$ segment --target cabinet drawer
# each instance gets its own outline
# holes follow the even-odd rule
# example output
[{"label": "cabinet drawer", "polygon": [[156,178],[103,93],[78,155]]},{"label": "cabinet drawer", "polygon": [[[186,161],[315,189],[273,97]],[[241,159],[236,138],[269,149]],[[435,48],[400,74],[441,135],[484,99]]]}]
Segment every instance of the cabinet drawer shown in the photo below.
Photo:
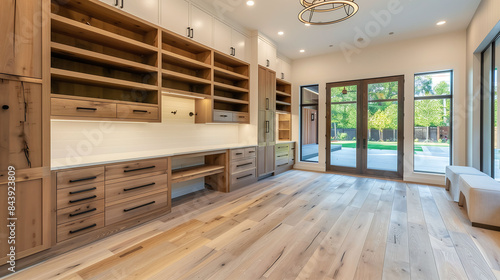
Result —
[{"label": "cabinet drawer", "polygon": [[81,169],[70,171],[65,171],[57,172],[57,187],[58,189],[76,186],[83,185],[91,183],[100,182],[104,181],[104,167],[97,167],[93,168],[89,168]]},{"label": "cabinet drawer", "polygon": [[231,163],[231,174],[237,173],[242,171],[256,168],[256,160],[255,158],[251,158],[249,159],[245,159],[237,161]]},{"label": "cabinet drawer", "polygon": [[166,171],[167,167],[167,161],[164,157],[163,159],[148,160],[142,161],[132,162],[121,164],[106,166],[105,170],[106,180],[111,180],[130,177],[138,175],[156,172]]},{"label": "cabinet drawer", "polygon": [[234,149],[232,150],[231,151],[231,161],[245,158],[245,149]]},{"label": "cabinet drawer", "polygon": [[102,200],[94,201],[78,205],[65,208],[57,211],[57,223],[58,225],[74,221],[85,218],[104,212],[104,199],[100,199]]},{"label": "cabinet drawer", "polygon": [[51,115],[54,116],[86,117],[97,118],[116,118],[117,112],[116,104],[103,102],[92,101],[78,100],[58,98],[51,98]]},{"label": "cabinet drawer", "polygon": [[233,113],[228,111],[226,111],[214,110],[213,117],[214,122],[233,122]]},{"label": "cabinet drawer", "polygon": [[104,212],[96,215],[74,221],[68,223],[62,224],[57,226],[57,242],[59,242],[81,235],[103,227],[104,227]]},{"label": "cabinet drawer", "polygon": [[158,107],[154,107],[137,105],[133,105],[117,104],[117,117],[121,119],[129,119],[152,120],[158,120],[159,111]]},{"label": "cabinet drawer", "polygon": [[289,160],[288,156],[287,155],[285,156],[277,157],[276,160],[276,167],[281,167],[288,164]]},{"label": "cabinet drawer", "polygon": [[242,123],[249,123],[249,114],[247,113],[233,113],[233,122]]},{"label": "cabinet drawer", "polygon": [[245,157],[256,157],[256,147],[253,147],[249,148],[245,148],[244,154],[245,152]]},{"label": "cabinet drawer", "polygon": [[62,189],[57,190],[57,209],[62,209],[68,207],[96,201],[104,198],[104,182],[100,182],[91,184]]},{"label": "cabinet drawer", "polygon": [[231,185],[235,185],[245,181],[248,181],[254,179],[256,175],[256,170],[254,169],[250,170],[249,170],[236,173],[231,175]]},{"label": "cabinet drawer", "polygon": [[106,224],[107,226],[118,222],[132,218],[139,215],[163,208],[167,211],[168,201],[168,192],[161,193],[134,200],[114,205],[106,208]]},{"label": "cabinet drawer", "polygon": [[117,203],[126,199],[131,199],[135,197],[142,196],[156,192],[165,191],[167,190],[167,174],[137,179],[133,180],[110,184],[106,184],[106,205],[109,206],[111,202]]}]

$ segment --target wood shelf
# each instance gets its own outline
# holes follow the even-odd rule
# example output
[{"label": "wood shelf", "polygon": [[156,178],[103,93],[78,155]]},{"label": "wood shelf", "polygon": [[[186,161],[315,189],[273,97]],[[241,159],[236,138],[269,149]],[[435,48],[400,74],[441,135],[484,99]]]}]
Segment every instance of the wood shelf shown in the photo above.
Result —
[{"label": "wood shelf", "polygon": [[211,96],[210,95],[202,94],[194,92],[187,91],[176,89],[171,88],[167,88],[163,87],[162,90],[162,94],[163,94],[175,97],[186,98],[203,98],[203,99],[207,98],[211,98]]},{"label": "wood shelf", "polygon": [[140,42],[99,28],[81,23],[52,13],[51,22],[52,31],[60,32],[79,39],[92,41],[100,44],[119,49],[136,53],[146,54],[157,53],[158,49],[157,47]]},{"label": "wood shelf", "polygon": [[217,96],[213,96],[213,99],[216,100],[228,103],[240,104],[244,104],[248,105],[249,103],[249,101],[235,99],[223,97]]},{"label": "wood shelf", "polygon": [[239,80],[249,80],[249,77],[244,75],[227,70],[224,69],[216,66],[214,66],[214,74],[217,76],[219,76],[226,79]]},{"label": "wood shelf", "polygon": [[123,67],[134,71],[147,73],[150,72],[157,72],[158,68],[157,67],[128,60],[87,50],[59,43],[53,42],[51,44],[51,52],[59,54],[66,56],[70,56],[78,59],[82,59],[102,64],[112,65],[118,67]]},{"label": "wood shelf", "polygon": [[158,104],[147,103],[143,103],[127,101],[122,101],[110,99],[106,99],[90,97],[79,96],[67,95],[63,94],[51,93],[50,97],[53,98],[66,99],[77,100],[94,102],[107,103],[121,104],[128,105],[137,105],[151,107],[158,107]]},{"label": "wood shelf", "polygon": [[230,85],[224,84],[225,83],[214,82],[214,87],[217,88],[224,90],[234,91],[237,92],[248,93],[249,91],[250,90],[246,89]]},{"label": "wood shelf", "polygon": [[105,77],[72,71],[54,68],[51,68],[51,77],[57,79],[65,81],[94,85],[99,86],[109,87],[123,89],[139,89],[143,90],[156,91],[159,89],[158,86],[154,85],[143,84],[129,81],[112,78]]},{"label": "wood shelf", "polygon": [[276,100],[276,104],[287,106],[291,106],[291,103],[286,102],[282,101]]},{"label": "wood shelf", "polygon": [[276,94],[279,95],[289,97],[291,96],[291,94],[284,92],[276,90]]},{"label": "wood shelf", "polygon": [[174,170],[172,170],[172,183],[177,183],[195,179],[204,177],[221,173],[225,172],[225,166],[221,165],[214,165],[206,164],[204,165],[191,167]]},{"label": "wood shelf", "polygon": [[182,66],[185,67],[195,69],[210,69],[211,65],[199,61],[194,59],[171,52],[166,50],[162,50],[163,62],[169,63]]},{"label": "wood shelf", "polygon": [[191,83],[198,84],[211,85],[211,81],[201,78],[185,74],[184,74],[169,70],[162,70],[162,74],[164,78],[168,79],[181,81]]}]

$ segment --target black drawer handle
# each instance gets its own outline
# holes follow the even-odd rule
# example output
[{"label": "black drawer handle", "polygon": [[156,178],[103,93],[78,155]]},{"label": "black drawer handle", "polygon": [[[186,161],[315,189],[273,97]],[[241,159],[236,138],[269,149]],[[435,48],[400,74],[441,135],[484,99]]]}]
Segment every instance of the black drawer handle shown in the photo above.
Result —
[{"label": "black drawer handle", "polygon": [[286,163],[284,164],[278,165],[278,167],[282,167],[283,166],[288,165],[288,163]]},{"label": "black drawer handle", "polygon": [[133,113],[148,113],[148,111],[146,110],[133,110]]},{"label": "black drawer handle", "polygon": [[148,167],[141,168],[126,170],[124,170],[124,174],[125,173],[131,172],[144,170],[151,169],[155,168],[157,166],[150,166]]},{"label": "black drawer handle", "polygon": [[251,165],[254,163],[252,162],[248,163],[235,166],[237,167],[241,167]]},{"label": "black drawer handle", "polygon": [[255,153],[255,151],[251,150],[253,151],[249,151],[248,153]]},{"label": "black drawer handle", "polygon": [[82,190],[77,191],[69,192],[70,195],[72,195],[76,194],[90,191],[95,190],[98,188],[96,187],[92,187],[94,188],[90,188]]},{"label": "black drawer handle", "polygon": [[224,117],[225,118],[229,116],[227,115],[220,115],[220,117]]},{"label": "black drawer handle", "polygon": [[151,205],[157,202],[154,201],[141,205],[131,208],[122,210],[125,212],[127,212],[138,209],[139,208],[145,207],[146,206]]},{"label": "black drawer handle", "polygon": [[125,192],[134,190],[142,188],[151,186],[155,185],[155,183],[152,183],[148,184],[140,186],[130,188],[124,189],[122,190]]},{"label": "black drawer handle", "polygon": [[97,197],[98,196],[94,195],[93,196],[80,199],[74,200],[70,200],[69,203],[75,203],[87,200],[93,199]]},{"label": "black drawer handle", "polygon": [[80,179],[70,180],[69,183],[73,183],[78,182],[92,180],[97,179],[97,176],[93,176],[93,177],[84,178]]},{"label": "black drawer handle", "polygon": [[82,110],[93,111],[97,111],[97,108],[80,107],[76,107],[76,110]]},{"label": "black drawer handle", "polygon": [[236,153],[236,155],[243,155],[243,153]]},{"label": "black drawer handle", "polygon": [[235,178],[238,180],[249,177],[253,176],[253,174],[250,174],[240,177]]},{"label": "black drawer handle", "polygon": [[69,214],[69,217],[73,217],[88,213],[92,212],[97,210],[97,208],[93,208],[82,212],[71,214]]},{"label": "black drawer handle", "polygon": [[95,224],[93,224],[89,226],[78,229],[77,230],[69,231],[70,234],[72,234],[82,231],[92,228],[97,226],[97,224],[93,223]]}]

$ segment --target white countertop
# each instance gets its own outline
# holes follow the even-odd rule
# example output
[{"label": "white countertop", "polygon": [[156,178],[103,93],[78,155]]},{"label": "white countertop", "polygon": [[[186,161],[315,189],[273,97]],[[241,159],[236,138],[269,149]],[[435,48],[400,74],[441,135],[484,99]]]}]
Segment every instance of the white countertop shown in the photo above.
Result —
[{"label": "white countertop", "polygon": [[110,154],[91,156],[83,156],[76,159],[77,162],[69,162],[65,159],[52,159],[51,166],[51,170],[57,170],[86,167],[98,165],[119,163],[124,162],[148,159],[174,156],[197,153],[207,152],[228,149],[232,149],[250,147],[254,147],[258,145],[247,145],[236,144],[232,145],[223,145],[199,147],[190,147],[173,149],[169,149],[149,151],[133,152],[114,154]]}]

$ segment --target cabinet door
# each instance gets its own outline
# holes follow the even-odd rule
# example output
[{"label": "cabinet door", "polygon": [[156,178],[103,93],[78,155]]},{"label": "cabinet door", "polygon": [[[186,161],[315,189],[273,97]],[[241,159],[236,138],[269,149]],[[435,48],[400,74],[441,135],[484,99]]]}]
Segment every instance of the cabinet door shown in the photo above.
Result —
[{"label": "cabinet door", "polygon": [[281,72],[283,73],[283,80],[290,82],[291,82],[291,65],[288,63],[284,61],[282,61],[282,68]]},{"label": "cabinet door", "polygon": [[23,82],[6,80],[0,80],[0,176],[6,174],[8,166],[13,165],[17,170],[31,168],[42,167],[42,89],[40,84],[35,84]]},{"label": "cabinet door", "polygon": [[[7,259],[6,255],[10,252],[10,246],[15,246],[17,259],[30,255],[42,250],[47,249],[50,245],[50,215],[51,207],[45,193],[50,193],[50,186],[45,186],[42,178],[23,182],[16,182],[15,187],[15,216],[10,216],[8,209],[8,190],[13,191],[8,184],[0,185],[0,216],[2,231],[0,235],[0,261],[4,264]],[[15,222],[15,244],[8,244],[8,238],[10,231],[4,230],[10,222]],[[7,218],[18,218],[13,221],[8,221]]]},{"label": "cabinet door", "polygon": [[269,100],[269,110],[275,111],[276,109],[275,100],[276,102],[276,73],[272,71],[268,70],[267,72],[266,85],[266,96]]},{"label": "cabinet door", "polygon": [[265,173],[269,173],[274,171],[275,169],[275,145],[271,145],[266,147],[266,162],[265,164],[266,168]]},{"label": "cabinet door", "polygon": [[283,65],[284,61],[279,58],[276,58],[276,66],[275,64],[276,70],[276,78],[280,79],[284,79],[282,77]]},{"label": "cabinet door", "polygon": [[41,61],[42,54],[41,50],[42,34],[41,30],[42,26],[42,17],[40,16],[42,12],[42,0],[6,0],[2,2],[2,8],[0,11],[0,32],[3,36],[0,45],[0,53],[1,57],[0,64],[0,73],[29,77],[41,78]]},{"label": "cabinet door", "polygon": [[206,46],[212,47],[213,46],[212,42],[213,38],[213,17],[209,14],[203,11],[195,6],[191,5],[191,11],[190,16],[191,14],[190,23],[191,21],[190,27],[194,30],[192,35],[194,40]]},{"label": "cabinet door", "polygon": [[267,85],[268,87],[267,78],[267,69],[259,66],[258,71],[258,88],[259,104],[258,106],[259,110],[268,110],[270,105],[268,98],[268,94]]},{"label": "cabinet door", "polygon": [[268,44],[268,46],[266,50],[266,56],[267,58],[270,62],[268,68],[272,70],[276,71],[276,59],[277,51],[275,47],[271,45]]},{"label": "cabinet door", "polygon": [[259,146],[257,149],[257,176],[259,177],[265,174],[266,174],[266,146]]},{"label": "cabinet door", "polygon": [[123,11],[127,12],[138,17],[155,24],[158,24],[159,20],[159,0],[143,0],[139,1],[133,0],[120,0]]},{"label": "cabinet door", "polygon": [[258,64],[264,67],[268,67],[268,63],[267,62],[268,58],[267,55],[269,52],[268,48],[270,47],[268,43],[259,38],[258,41]]},{"label": "cabinet door", "polygon": [[274,145],[276,141],[275,136],[276,132],[275,131],[275,112],[273,111],[266,111],[266,142],[268,146],[270,145]]},{"label": "cabinet door", "polygon": [[118,7],[120,3],[121,0],[99,0],[99,1],[115,7]]},{"label": "cabinet door", "polygon": [[189,26],[189,3],[184,0],[160,0],[160,25],[165,28],[171,31],[183,36],[187,36],[187,29]]},{"label": "cabinet door", "polygon": [[231,47],[233,47],[231,38],[232,28],[227,25],[216,19],[214,21],[214,48],[226,54],[232,55],[231,51]]},{"label": "cabinet door", "polygon": [[246,62],[248,58],[247,53],[249,49],[249,42],[248,37],[233,29],[232,30],[232,37],[231,35],[232,41],[232,46],[235,50],[235,57]]}]

